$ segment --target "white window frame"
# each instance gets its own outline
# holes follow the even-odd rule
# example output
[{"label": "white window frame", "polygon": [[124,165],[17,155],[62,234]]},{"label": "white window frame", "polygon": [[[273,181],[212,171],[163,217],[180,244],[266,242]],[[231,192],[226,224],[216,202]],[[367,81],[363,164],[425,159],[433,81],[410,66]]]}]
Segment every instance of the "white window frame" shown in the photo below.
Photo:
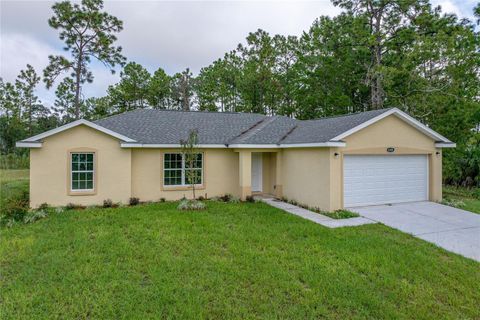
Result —
[{"label": "white window frame", "polygon": [[[96,153],[94,152],[84,151],[80,151],[78,152],[70,152],[70,191],[74,193],[77,192],[91,192],[95,190],[95,174],[96,176],[95,169]],[[86,154],[92,154],[93,158],[92,165],[92,170],[73,170],[73,157],[74,153],[75,155]],[[74,189],[73,186],[74,179],[73,178],[73,174],[76,173],[92,173],[92,188],[86,189]]]},{"label": "white window frame", "polygon": [[[186,187],[191,186],[191,184],[187,184],[185,183],[186,177],[185,158],[183,153],[179,152],[167,152],[163,154],[163,163],[162,165],[163,169],[162,184],[165,188],[174,187]],[[176,170],[181,170],[181,184],[169,185],[165,184],[165,171],[178,171]],[[165,168],[165,157],[167,154],[171,154],[180,155],[182,160],[181,162],[182,164],[181,168]],[[195,168],[195,170],[201,170],[200,180],[200,184],[195,184],[196,187],[200,187],[203,186],[204,176],[204,153],[202,152],[198,152],[195,154],[201,154],[201,168]]]}]

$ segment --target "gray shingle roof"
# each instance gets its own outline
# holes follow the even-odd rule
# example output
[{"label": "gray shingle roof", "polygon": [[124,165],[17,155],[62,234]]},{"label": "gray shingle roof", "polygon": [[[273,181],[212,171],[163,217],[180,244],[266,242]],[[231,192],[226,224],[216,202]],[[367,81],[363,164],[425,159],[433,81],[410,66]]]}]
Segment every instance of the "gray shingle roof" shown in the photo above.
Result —
[{"label": "gray shingle roof", "polygon": [[128,112],[96,121],[94,122],[101,126],[124,135],[135,140],[139,143],[148,144],[179,144],[181,139],[186,139],[190,131],[195,129],[198,130],[198,139],[200,144],[225,144],[250,128],[259,122],[264,120],[265,116],[257,114],[237,113],[195,112],[173,111],[146,109],[139,109],[134,111]]},{"label": "gray shingle roof", "polygon": [[142,144],[178,144],[182,140],[187,138],[190,131],[194,129],[198,131],[199,144],[277,144],[320,143],[329,141],[336,136],[355,127],[360,124],[385,112],[390,109],[377,110],[343,116],[311,120],[298,120],[282,116],[267,116],[258,114],[242,113],[203,112],[193,111],[189,112],[164,110],[139,109],[134,111],[124,113],[95,121],[96,124],[133,139]]},{"label": "gray shingle roof", "polygon": [[309,143],[326,142],[331,140],[335,137],[369,120],[391,109],[381,109],[379,110],[375,110],[348,115],[312,120],[298,121],[297,127],[280,142],[286,144]]},{"label": "gray shingle roof", "polygon": [[245,133],[230,141],[230,144],[276,144],[296,126],[298,122],[298,120],[282,116],[275,116],[271,117],[266,117],[263,121],[252,128]]}]

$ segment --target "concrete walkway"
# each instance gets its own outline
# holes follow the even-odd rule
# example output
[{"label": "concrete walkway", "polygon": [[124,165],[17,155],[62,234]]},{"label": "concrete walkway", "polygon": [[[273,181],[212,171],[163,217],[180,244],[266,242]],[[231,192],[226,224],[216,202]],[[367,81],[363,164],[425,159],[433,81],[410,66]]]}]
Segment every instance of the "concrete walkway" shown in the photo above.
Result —
[{"label": "concrete walkway", "polygon": [[475,260],[480,262],[480,215],[467,211],[431,202],[416,202],[412,203],[352,208],[352,210],[367,218],[384,224],[432,243],[447,250]]},{"label": "concrete walkway", "polygon": [[329,228],[335,228],[351,226],[358,226],[360,225],[376,223],[376,222],[369,219],[363,217],[359,217],[344,219],[334,219],[320,214],[285,202],[272,198],[267,198],[259,197],[258,199],[272,206],[283,210],[287,212],[298,216]]}]

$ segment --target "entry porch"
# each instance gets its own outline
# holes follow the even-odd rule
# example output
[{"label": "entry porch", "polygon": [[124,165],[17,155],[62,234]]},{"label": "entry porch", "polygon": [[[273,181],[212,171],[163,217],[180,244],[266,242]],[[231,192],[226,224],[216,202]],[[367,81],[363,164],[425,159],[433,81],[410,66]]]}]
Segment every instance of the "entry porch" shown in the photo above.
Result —
[{"label": "entry porch", "polygon": [[264,150],[237,150],[239,157],[239,178],[240,196],[243,200],[247,197],[253,195],[271,195],[279,198],[282,197],[281,156],[281,150],[275,150],[268,149]]}]

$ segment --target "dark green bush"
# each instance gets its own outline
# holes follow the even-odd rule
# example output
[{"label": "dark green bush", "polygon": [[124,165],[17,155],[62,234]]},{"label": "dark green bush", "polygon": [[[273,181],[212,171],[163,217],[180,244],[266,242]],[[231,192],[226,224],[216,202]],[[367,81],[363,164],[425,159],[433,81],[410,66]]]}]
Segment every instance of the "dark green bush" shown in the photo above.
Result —
[{"label": "dark green bush", "polygon": [[458,144],[456,148],[445,150],[443,154],[443,180],[446,185],[479,188],[480,186],[480,133],[478,133],[473,136],[464,144]]},{"label": "dark green bush", "polygon": [[129,200],[129,205],[131,206],[135,206],[139,204],[140,202],[139,198],[135,197],[131,197]]},{"label": "dark green bush", "polygon": [[75,209],[76,205],[72,203],[68,203],[65,207],[66,210],[71,210]]},{"label": "dark green bush", "polygon": [[476,199],[480,199],[480,187],[478,188],[474,188],[473,193],[473,194]]},{"label": "dark green bush", "polygon": [[230,194],[226,194],[220,197],[220,199],[221,201],[226,202],[230,202],[230,201],[232,197],[232,195]]},{"label": "dark green bush", "polygon": [[103,201],[103,208],[109,208],[113,207],[114,204],[113,203],[111,199],[107,199]]}]

